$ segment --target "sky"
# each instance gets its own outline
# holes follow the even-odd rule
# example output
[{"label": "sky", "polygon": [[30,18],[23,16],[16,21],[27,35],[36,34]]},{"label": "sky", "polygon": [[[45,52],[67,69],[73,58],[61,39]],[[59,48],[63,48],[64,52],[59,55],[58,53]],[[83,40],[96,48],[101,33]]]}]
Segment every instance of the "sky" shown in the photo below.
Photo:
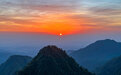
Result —
[{"label": "sky", "polygon": [[120,32],[121,30],[121,0],[79,0],[0,0],[0,32],[40,32],[50,34],[59,35],[60,33],[64,35],[73,34],[82,34],[92,32],[106,32],[104,31],[113,32]]},{"label": "sky", "polygon": [[[34,53],[33,51],[37,51],[44,46],[49,45],[56,45],[66,50],[77,50],[86,46],[98,40],[108,39],[112,39],[121,42],[121,0],[0,0],[0,50],[8,51],[12,52],[19,51],[19,52]],[[61,36],[59,35],[62,34]]]}]

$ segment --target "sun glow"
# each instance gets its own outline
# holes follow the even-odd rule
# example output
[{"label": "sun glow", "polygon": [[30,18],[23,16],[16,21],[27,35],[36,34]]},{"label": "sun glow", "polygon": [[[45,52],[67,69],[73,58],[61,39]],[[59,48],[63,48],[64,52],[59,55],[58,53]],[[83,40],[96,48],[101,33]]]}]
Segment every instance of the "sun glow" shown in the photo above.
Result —
[{"label": "sun glow", "polygon": [[[23,32],[40,32],[48,34],[61,36],[65,35],[69,35],[74,34],[80,32],[81,29],[81,33],[85,28],[84,27],[80,25],[80,23],[78,24],[77,20],[78,21],[77,19],[76,22],[73,18],[69,17],[66,16],[70,16],[74,14],[67,14],[69,13],[65,14],[66,13],[62,14],[64,13],[60,14],[56,14],[56,13],[54,14],[50,14],[44,15],[40,17],[35,17],[33,18],[33,17],[29,19],[34,19],[32,21],[26,20],[24,20],[26,21],[21,24],[23,25],[15,24],[11,26],[13,27],[9,27],[9,25],[7,25],[6,29],[2,30],[0,30],[1,31],[8,31]],[[83,22],[82,23],[86,20],[81,19],[83,20],[79,21],[79,22]],[[18,19],[22,19],[20,18],[15,18]],[[7,21],[5,24],[8,23]],[[23,18],[24,19],[27,17]]]}]

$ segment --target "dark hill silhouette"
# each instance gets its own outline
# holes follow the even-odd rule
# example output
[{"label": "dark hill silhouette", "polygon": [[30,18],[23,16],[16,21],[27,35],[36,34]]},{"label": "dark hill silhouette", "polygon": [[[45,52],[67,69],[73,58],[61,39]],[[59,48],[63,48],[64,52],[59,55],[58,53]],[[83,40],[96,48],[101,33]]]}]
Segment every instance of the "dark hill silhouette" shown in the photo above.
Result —
[{"label": "dark hill silhouette", "polygon": [[73,58],[69,57],[66,53],[66,52],[61,49],[56,47],[57,46],[49,46],[42,48],[38,54],[37,57],[36,55],[34,59],[33,57],[33,59],[24,69],[17,73],[19,74],[16,75],[93,75],[85,69],[81,67],[79,67],[79,65],[75,62]]},{"label": "dark hill silhouette", "polygon": [[18,71],[24,67],[27,63],[31,61],[32,58],[27,56],[15,55],[11,56],[10,56],[6,62],[0,65],[0,75],[14,75],[16,71]]},{"label": "dark hill silhouette", "polygon": [[121,56],[116,58],[115,58],[109,61],[102,67],[97,70],[97,75],[121,75]]},{"label": "dark hill silhouette", "polygon": [[101,40],[97,41],[94,43],[93,43],[86,47],[74,52],[70,54],[79,64],[87,68],[91,71],[97,68],[98,67],[102,66],[103,64],[113,58],[121,55],[121,43],[115,41],[113,40],[108,39],[104,40]]}]

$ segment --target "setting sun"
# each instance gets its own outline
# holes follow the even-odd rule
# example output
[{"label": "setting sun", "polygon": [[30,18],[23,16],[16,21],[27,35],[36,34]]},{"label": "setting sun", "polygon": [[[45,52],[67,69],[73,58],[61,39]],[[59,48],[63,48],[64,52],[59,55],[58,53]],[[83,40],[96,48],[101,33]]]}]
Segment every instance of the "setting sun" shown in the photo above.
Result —
[{"label": "setting sun", "polygon": [[61,33],[58,35],[62,36],[64,34]]}]

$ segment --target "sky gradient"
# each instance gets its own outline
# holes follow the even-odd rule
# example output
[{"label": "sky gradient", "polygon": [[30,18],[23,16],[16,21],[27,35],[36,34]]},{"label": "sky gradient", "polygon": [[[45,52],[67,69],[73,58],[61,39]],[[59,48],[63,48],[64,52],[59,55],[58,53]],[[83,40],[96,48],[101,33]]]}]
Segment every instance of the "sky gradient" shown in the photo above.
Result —
[{"label": "sky gradient", "polygon": [[57,35],[61,33],[62,34],[73,34],[77,33],[82,34],[92,32],[103,32],[107,31],[112,32],[120,32],[121,30],[121,0],[79,0],[0,0],[0,31],[3,32],[40,32],[52,34],[56,34]]}]

